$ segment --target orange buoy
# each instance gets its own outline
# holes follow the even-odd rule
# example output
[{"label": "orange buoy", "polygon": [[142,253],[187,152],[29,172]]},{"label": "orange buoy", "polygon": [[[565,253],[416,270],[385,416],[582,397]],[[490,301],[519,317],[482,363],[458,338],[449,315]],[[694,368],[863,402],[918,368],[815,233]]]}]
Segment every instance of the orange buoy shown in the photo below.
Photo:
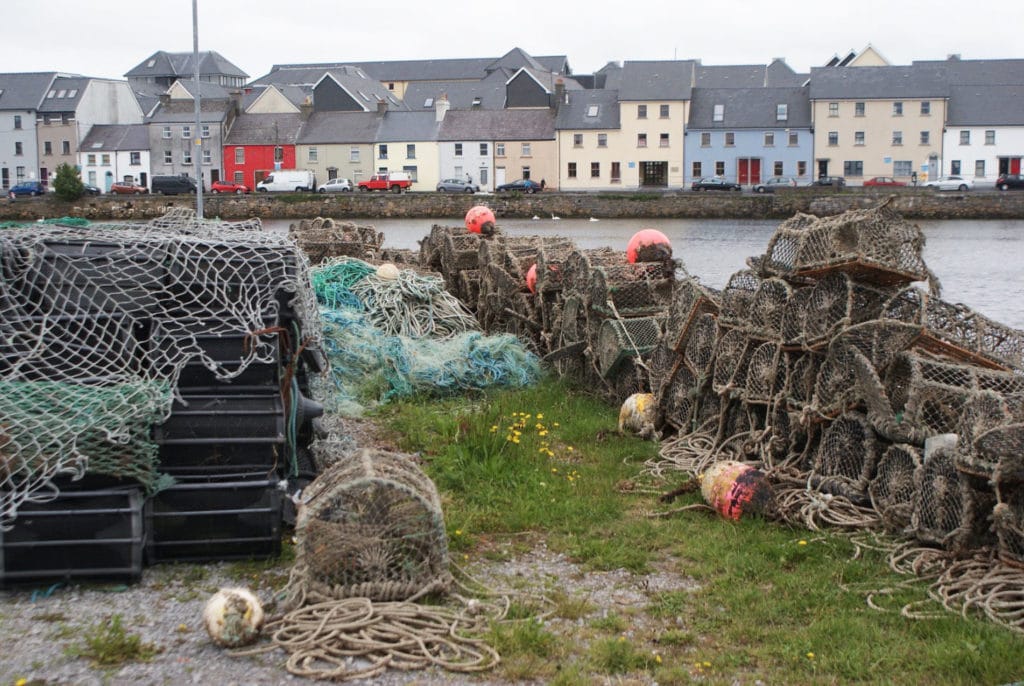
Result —
[{"label": "orange buoy", "polygon": [[525,278],[527,287],[531,294],[536,294],[537,271],[536,264],[532,264],[528,271]]},{"label": "orange buoy", "polygon": [[485,235],[490,235],[494,233],[496,220],[493,211],[489,208],[485,206],[475,206],[468,211],[465,218],[466,229],[470,232]]},{"label": "orange buoy", "polygon": [[724,460],[712,464],[701,476],[701,492],[706,502],[717,512],[728,519],[739,520],[742,515],[768,514],[773,510],[774,493],[764,473],[751,465],[736,461]]},{"label": "orange buoy", "polygon": [[627,259],[629,263],[656,261],[671,258],[672,254],[672,248],[669,239],[660,231],[648,228],[640,230],[632,236],[627,247]]}]

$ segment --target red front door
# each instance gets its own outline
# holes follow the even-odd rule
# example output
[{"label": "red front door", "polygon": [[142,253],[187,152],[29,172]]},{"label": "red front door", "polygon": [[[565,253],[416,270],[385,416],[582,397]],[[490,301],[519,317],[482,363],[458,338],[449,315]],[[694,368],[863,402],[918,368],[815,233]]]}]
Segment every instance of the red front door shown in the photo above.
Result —
[{"label": "red front door", "polygon": [[1010,174],[1019,174],[1021,167],[1021,158],[1017,157],[1010,159]]},{"label": "red front door", "polygon": [[745,158],[738,159],[738,170],[737,181],[742,185],[749,184],[749,160]]},{"label": "red front door", "polygon": [[756,158],[750,160],[750,184],[757,184],[761,182],[761,169],[760,171],[761,160]]}]

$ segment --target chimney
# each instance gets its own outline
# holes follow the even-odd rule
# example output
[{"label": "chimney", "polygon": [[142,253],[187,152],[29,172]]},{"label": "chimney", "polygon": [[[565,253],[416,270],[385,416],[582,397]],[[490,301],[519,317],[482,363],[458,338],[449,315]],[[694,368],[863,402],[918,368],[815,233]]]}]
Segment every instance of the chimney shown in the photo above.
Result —
[{"label": "chimney", "polygon": [[167,91],[159,95],[159,101],[162,106],[167,106],[170,102],[170,95]]},{"label": "chimney", "polygon": [[383,115],[387,112],[388,106],[386,100],[378,97],[377,102],[377,112],[379,115]]},{"label": "chimney", "polygon": [[235,111],[236,115],[241,113],[243,110],[243,95],[242,91],[238,90],[234,90],[229,93],[234,104]]},{"label": "chimney", "polygon": [[447,112],[450,108],[450,104],[445,93],[435,100],[436,119],[435,117],[436,122],[442,122],[444,119]]},{"label": "chimney", "polygon": [[308,95],[300,106],[300,116],[303,121],[308,120],[313,110],[313,104],[311,99]]}]

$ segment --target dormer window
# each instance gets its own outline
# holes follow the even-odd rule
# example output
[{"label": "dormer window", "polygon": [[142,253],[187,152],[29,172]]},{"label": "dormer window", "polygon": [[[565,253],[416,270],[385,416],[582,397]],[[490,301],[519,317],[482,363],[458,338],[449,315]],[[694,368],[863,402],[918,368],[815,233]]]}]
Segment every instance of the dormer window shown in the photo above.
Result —
[{"label": "dormer window", "polygon": [[424,108],[428,108],[433,106],[434,104],[434,99],[431,97],[429,97],[425,99],[423,106]]},{"label": "dormer window", "polygon": [[715,104],[713,110],[713,122],[720,122],[724,121],[724,104]]},{"label": "dormer window", "polygon": [[788,120],[788,104],[777,104],[777,110],[776,117],[777,121],[784,121]]},{"label": "dormer window", "polygon": [[155,59],[152,59],[147,62],[147,68],[153,68],[155,65]]},{"label": "dormer window", "polygon": [[481,104],[481,98],[478,96],[473,98],[472,105],[474,107],[479,107]]}]

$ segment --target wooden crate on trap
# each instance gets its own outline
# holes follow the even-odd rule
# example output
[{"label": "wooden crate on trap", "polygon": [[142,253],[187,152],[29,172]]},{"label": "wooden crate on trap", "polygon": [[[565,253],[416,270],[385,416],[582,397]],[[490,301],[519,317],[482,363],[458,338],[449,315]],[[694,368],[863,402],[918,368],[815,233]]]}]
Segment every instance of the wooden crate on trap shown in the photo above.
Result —
[{"label": "wooden crate on trap", "polygon": [[434,483],[417,467],[414,456],[371,449],[364,449],[340,459],[318,477],[306,490],[296,523],[296,561],[290,591],[312,602],[350,597],[364,597],[381,601],[409,600],[427,593],[447,590],[450,581],[448,550],[440,499]]}]

